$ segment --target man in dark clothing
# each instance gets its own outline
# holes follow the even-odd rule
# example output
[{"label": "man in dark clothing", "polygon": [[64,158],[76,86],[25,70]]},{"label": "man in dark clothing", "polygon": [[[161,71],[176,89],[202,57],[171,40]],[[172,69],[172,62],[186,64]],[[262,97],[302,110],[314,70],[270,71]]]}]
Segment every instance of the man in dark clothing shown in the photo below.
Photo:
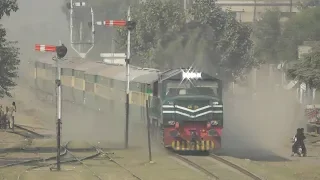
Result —
[{"label": "man in dark clothing", "polygon": [[295,140],[293,145],[292,146],[292,157],[297,151],[298,145],[301,145],[303,155],[306,156],[306,148],[304,142],[304,141],[306,138],[304,134],[304,128],[298,128],[297,131],[296,135],[294,136],[294,140]]}]

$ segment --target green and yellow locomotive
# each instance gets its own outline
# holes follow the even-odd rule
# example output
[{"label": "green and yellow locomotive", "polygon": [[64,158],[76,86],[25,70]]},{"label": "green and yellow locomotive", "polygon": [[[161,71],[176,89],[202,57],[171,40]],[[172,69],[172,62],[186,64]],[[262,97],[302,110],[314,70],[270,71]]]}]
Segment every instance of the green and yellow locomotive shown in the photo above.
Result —
[{"label": "green and yellow locomotive", "polygon": [[150,113],[154,129],[158,129],[157,133],[158,133],[165,147],[178,151],[207,151],[221,148],[221,136],[223,125],[223,114],[222,91],[222,82],[219,78],[211,76],[207,74],[199,72],[193,72],[189,69],[175,69],[161,73],[158,80],[155,84],[153,90],[153,97],[151,103]]}]

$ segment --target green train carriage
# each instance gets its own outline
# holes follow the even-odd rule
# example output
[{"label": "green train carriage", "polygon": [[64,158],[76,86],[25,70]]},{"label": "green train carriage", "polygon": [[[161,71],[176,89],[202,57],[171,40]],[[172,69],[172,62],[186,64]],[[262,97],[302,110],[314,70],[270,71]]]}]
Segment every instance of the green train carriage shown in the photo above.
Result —
[{"label": "green train carriage", "polygon": [[[124,109],[126,84],[125,67],[121,66],[106,64],[99,62],[86,62],[77,59],[73,59],[69,61],[61,63],[62,96],[64,101],[73,101],[77,106],[81,105],[91,109],[103,111],[105,112],[116,109]],[[157,74],[157,71],[148,69],[144,69],[133,67],[131,69],[130,105],[131,109],[130,114],[137,119],[141,119],[141,115],[145,107],[145,101],[149,95],[145,93],[147,85],[145,83],[146,78],[139,79],[140,76],[150,77],[150,74]],[[54,84],[55,76],[54,74],[55,70],[55,62],[48,58],[39,60],[35,64],[36,73],[34,73],[37,89],[53,96],[55,95],[55,88]],[[52,78],[48,81],[48,75],[42,75],[45,74],[49,74],[52,73]],[[72,94],[70,92],[72,88]]]}]

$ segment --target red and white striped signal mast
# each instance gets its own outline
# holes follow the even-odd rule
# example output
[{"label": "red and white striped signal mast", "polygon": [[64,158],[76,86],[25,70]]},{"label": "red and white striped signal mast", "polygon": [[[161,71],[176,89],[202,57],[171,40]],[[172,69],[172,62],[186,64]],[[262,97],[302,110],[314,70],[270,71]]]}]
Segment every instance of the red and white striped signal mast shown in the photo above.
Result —
[{"label": "red and white striped signal mast", "polygon": [[129,71],[130,67],[130,56],[131,58],[130,49],[130,45],[131,31],[133,31],[135,29],[136,23],[135,21],[131,21],[130,11],[130,7],[129,6],[127,16],[127,20],[109,20],[93,22],[89,22],[88,24],[89,26],[100,25],[100,26],[103,25],[109,27],[117,26],[118,27],[127,27],[128,32],[127,39],[127,47],[126,60],[125,58],[126,64],[126,110],[126,118],[125,137],[125,148],[128,148],[129,125],[129,99],[130,77]]},{"label": "red and white striped signal mast", "polygon": [[61,169],[60,162],[60,158],[61,138],[61,103],[62,105],[61,98],[61,69],[59,65],[59,61],[63,59],[67,53],[67,49],[64,45],[60,43],[62,45],[58,46],[50,45],[45,45],[37,44],[35,45],[35,49],[36,51],[45,52],[56,52],[56,56],[52,59],[56,61],[56,86],[56,90],[57,96],[56,94],[57,99],[56,104],[57,102],[57,170],[60,171]]}]

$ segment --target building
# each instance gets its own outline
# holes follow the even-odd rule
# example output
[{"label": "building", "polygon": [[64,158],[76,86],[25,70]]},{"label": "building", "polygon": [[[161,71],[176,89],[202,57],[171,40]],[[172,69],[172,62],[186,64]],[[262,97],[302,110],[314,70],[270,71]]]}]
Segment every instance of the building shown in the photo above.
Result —
[{"label": "building", "polygon": [[[296,5],[297,5],[298,1],[296,0],[281,0],[277,1],[267,0],[262,1],[256,0],[251,0],[247,1],[243,0],[232,0],[234,1],[226,0],[217,0],[216,3],[218,5],[224,10],[228,9],[235,13],[235,16],[238,21],[243,22],[253,22],[254,19],[258,20],[260,17],[262,13],[266,12],[266,10],[273,8],[277,8],[282,12],[284,16],[288,16],[289,14],[299,12],[299,11]],[[186,8],[190,6],[193,1],[194,0],[183,0],[184,2],[184,7]]]}]

